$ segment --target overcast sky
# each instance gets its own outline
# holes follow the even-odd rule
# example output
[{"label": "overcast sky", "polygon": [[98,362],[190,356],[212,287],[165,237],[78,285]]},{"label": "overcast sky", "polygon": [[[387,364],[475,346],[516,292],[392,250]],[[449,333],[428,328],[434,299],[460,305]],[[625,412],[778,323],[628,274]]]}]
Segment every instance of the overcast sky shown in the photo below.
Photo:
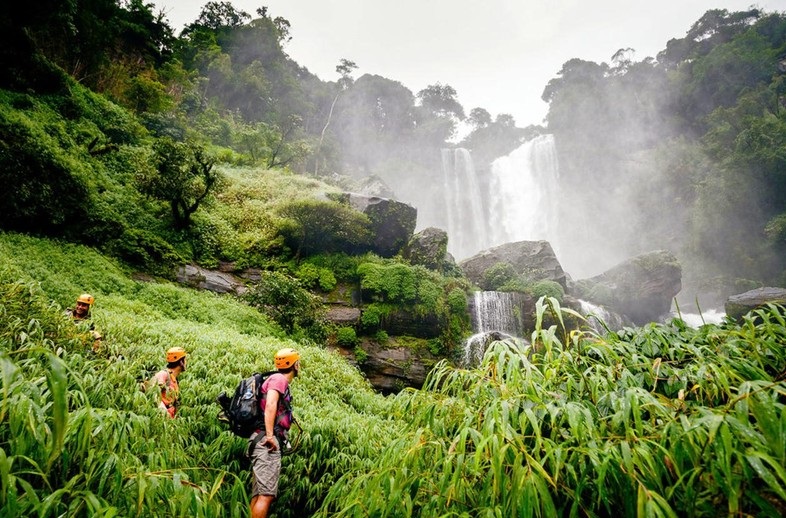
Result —
[{"label": "overcast sky", "polygon": [[[476,107],[486,108],[493,116],[503,113],[512,114],[519,127],[541,123],[548,108],[540,97],[548,81],[556,76],[564,62],[572,58],[607,63],[619,48],[634,48],[634,60],[639,61],[664,49],[669,39],[683,37],[692,24],[708,10],[718,8],[739,11],[755,5],[767,11],[786,11],[786,0],[661,0],[657,1],[603,0],[231,0],[233,5],[255,17],[256,8],[267,5],[269,17],[285,17],[291,24],[291,40],[284,48],[290,57],[323,80],[337,80],[335,67],[343,57],[358,64],[354,77],[367,73],[380,75],[400,82],[414,93],[436,82],[453,86],[466,113]],[[207,0],[152,0],[163,11],[176,31],[196,19]]]}]

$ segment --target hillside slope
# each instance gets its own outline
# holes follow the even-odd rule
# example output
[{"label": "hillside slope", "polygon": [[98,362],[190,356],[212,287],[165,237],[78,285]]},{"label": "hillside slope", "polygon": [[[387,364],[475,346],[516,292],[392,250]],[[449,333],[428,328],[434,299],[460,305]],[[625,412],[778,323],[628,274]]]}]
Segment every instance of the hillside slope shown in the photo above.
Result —
[{"label": "hillside slope", "polygon": [[[369,465],[399,428],[391,416],[388,400],[374,393],[358,372],[338,356],[319,347],[293,343],[256,311],[228,297],[192,291],[164,282],[135,282],[119,264],[84,246],[2,233],[0,240],[0,355],[3,397],[0,406],[0,470],[3,474],[2,506],[4,516],[40,515],[235,516],[244,514],[250,482],[243,461],[244,441],[227,433],[216,419],[215,397],[221,390],[232,390],[242,376],[272,368],[272,356],[279,347],[296,346],[303,355],[303,374],[293,385],[295,412],[305,432],[300,453],[284,459],[283,491],[277,505],[277,516],[310,516],[338,476]],[[163,366],[163,352],[172,345],[183,345],[189,353],[188,370],[181,375],[182,406],[175,421],[164,420],[155,407],[155,396],[141,393],[137,382]],[[63,316],[62,309],[84,290],[96,296],[93,320],[104,336],[101,352],[92,354],[88,335]]]}]

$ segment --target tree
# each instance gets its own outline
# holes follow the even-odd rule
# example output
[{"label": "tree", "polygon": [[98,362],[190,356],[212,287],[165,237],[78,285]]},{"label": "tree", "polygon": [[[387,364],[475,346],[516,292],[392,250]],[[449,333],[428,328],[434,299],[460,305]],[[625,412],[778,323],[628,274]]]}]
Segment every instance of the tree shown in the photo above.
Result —
[{"label": "tree", "polygon": [[175,228],[181,229],[189,227],[191,216],[208,196],[220,186],[222,177],[214,168],[215,159],[208,155],[202,146],[192,143],[181,143],[166,137],[157,140],[153,146],[155,167],[138,174],[137,180],[140,191],[149,196],[168,202],[170,206]]},{"label": "tree", "polygon": [[477,129],[487,127],[492,121],[492,117],[488,111],[480,107],[476,107],[471,110],[468,119],[468,121],[473,128],[473,129]]},{"label": "tree", "polygon": [[338,89],[331,104],[326,122],[321,132],[314,158],[315,164],[315,173],[318,177],[320,164],[319,155],[324,140],[325,134],[330,124],[335,106],[341,93],[351,86],[353,81],[351,74],[357,67],[356,63],[347,59],[342,58],[336,68],[336,72],[340,74],[340,78],[337,83]]}]

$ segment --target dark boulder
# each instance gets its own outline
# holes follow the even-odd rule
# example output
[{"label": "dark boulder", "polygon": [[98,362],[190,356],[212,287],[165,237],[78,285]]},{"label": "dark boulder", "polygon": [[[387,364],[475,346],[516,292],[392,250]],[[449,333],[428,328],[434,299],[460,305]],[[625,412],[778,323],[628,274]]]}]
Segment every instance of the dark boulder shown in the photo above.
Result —
[{"label": "dark boulder", "polygon": [[730,296],[725,303],[725,310],[727,316],[739,321],[745,314],[766,304],[771,303],[786,306],[786,289],[775,287],[762,287],[739,294]]},{"label": "dark boulder", "polygon": [[659,320],[669,313],[673,299],[681,289],[681,267],[675,256],[669,252],[661,250],[640,255],[623,262],[595,277],[576,281],[572,287],[574,296],[600,304],[612,311],[630,319],[636,326]]},{"label": "dark boulder", "polygon": [[448,236],[446,231],[433,227],[428,227],[413,236],[401,252],[402,257],[414,265],[421,265],[431,270],[440,271],[444,270],[446,263],[451,263],[452,257],[447,252]]},{"label": "dark boulder", "polygon": [[422,388],[428,373],[439,358],[430,353],[425,346],[400,345],[395,338],[391,338],[388,343],[383,345],[369,340],[363,340],[357,350],[353,349],[336,348],[338,352],[363,373],[374,388],[384,394],[396,393],[407,387]]},{"label": "dark boulder", "polygon": [[499,263],[507,263],[511,265],[516,273],[527,277],[530,281],[549,280],[559,283],[565,289],[567,285],[566,275],[549,242],[542,241],[523,241],[505,244],[483,251],[476,255],[460,262],[459,266],[470,281],[477,285],[482,285],[484,273],[490,268]]}]

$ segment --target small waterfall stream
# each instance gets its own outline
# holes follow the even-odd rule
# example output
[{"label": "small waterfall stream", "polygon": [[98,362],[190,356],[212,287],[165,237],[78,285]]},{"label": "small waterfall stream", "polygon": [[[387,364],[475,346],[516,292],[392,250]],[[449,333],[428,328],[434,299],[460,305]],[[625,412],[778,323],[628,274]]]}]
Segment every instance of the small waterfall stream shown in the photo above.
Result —
[{"label": "small waterfall stream", "polygon": [[486,349],[491,341],[509,337],[514,338],[523,336],[523,324],[521,320],[521,295],[517,293],[490,291],[475,292],[470,303],[472,326],[475,333],[465,342],[464,353],[464,365],[469,366],[478,365],[482,359]]}]

